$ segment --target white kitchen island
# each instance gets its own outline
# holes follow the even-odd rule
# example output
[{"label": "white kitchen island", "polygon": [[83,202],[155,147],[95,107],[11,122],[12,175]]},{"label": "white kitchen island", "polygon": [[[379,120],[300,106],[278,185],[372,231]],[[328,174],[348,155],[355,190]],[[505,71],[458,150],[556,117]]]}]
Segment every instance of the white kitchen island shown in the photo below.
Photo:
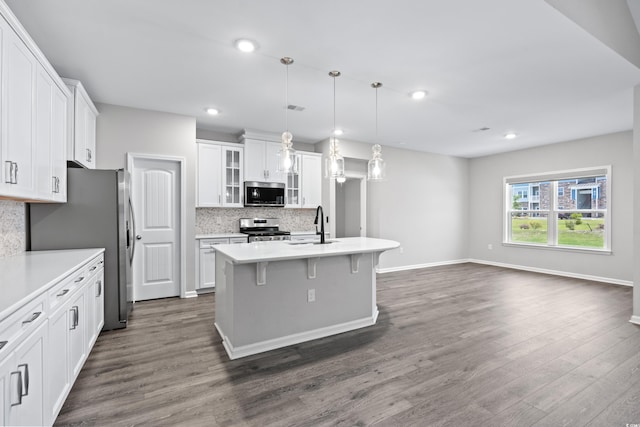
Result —
[{"label": "white kitchen island", "polygon": [[288,242],[261,242],[218,246],[216,261],[215,325],[222,338],[224,346],[230,358],[234,359],[375,324],[377,319],[375,267],[381,252],[399,247],[398,241],[357,237],[336,239],[327,244]]}]

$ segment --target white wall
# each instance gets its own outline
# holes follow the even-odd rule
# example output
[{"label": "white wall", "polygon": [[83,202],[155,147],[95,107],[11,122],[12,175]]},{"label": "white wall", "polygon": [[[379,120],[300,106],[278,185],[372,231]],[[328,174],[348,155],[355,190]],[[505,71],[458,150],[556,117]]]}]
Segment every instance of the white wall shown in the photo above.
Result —
[{"label": "white wall", "polygon": [[[369,182],[367,186],[367,236],[395,240],[401,242],[402,248],[386,252],[381,256],[379,268],[386,269],[440,263],[467,258],[468,228],[468,159],[387,147],[383,145],[382,156],[387,163],[387,180],[382,182]],[[371,144],[340,140],[340,152],[346,158],[367,159],[371,157]],[[323,205],[326,213],[331,211],[330,184],[323,187]],[[328,152],[328,140],[317,144],[317,151]]]},{"label": "white wall", "polygon": [[[626,282],[633,279],[633,181],[634,177],[632,132],[623,132],[479,158],[470,159],[470,196],[468,200],[469,218],[469,257],[473,259],[598,277]],[[506,246],[501,245],[504,215],[503,208],[503,178],[507,176],[600,166],[612,165],[610,206],[612,241],[612,255],[592,254]],[[494,245],[492,250],[488,250],[488,244]]]},{"label": "white wall", "polygon": [[97,145],[96,149],[97,165],[98,169],[109,169],[126,168],[126,153],[151,154],[185,157],[186,189],[186,276],[186,291],[195,290],[195,249],[193,244],[195,237],[195,217],[196,125],[195,118],[173,114],[131,108],[105,104],[96,104],[100,113],[97,123]]}]

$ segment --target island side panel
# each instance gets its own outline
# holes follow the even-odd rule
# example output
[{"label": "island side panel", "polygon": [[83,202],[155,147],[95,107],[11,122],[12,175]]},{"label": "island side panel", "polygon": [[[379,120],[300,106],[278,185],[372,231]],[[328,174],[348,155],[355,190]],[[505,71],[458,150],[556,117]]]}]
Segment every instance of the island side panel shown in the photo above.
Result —
[{"label": "island side panel", "polygon": [[[316,330],[359,320],[368,320],[368,324],[373,324],[377,317],[377,308],[372,303],[375,299],[375,278],[372,253],[361,255],[357,274],[352,272],[351,255],[346,255],[317,258],[316,279],[308,279],[308,262],[306,258],[282,261],[269,262],[266,271],[266,284],[261,286],[256,285],[256,264],[234,264],[233,290],[234,294],[233,306],[233,335],[227,336],[234,348]],[[308,292],[311,289],[315,290],[315,302],[308,302]]]},{"label": "island side panel", "polygon": [[233,303],[234,289],[232,285],[234,280],[234,270],[232,260],[222,253],[216,254],[216,267],[215,278],[216,282],[215,297],[215,325],[219,332],[224,337],[233,335],[233,313],[234,305]]}]

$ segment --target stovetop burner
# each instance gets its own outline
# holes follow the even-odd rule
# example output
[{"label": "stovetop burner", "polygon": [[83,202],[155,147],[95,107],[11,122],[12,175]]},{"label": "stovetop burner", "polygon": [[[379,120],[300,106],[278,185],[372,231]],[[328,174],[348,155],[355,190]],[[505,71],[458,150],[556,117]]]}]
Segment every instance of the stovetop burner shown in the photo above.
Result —
[{"label": "stovetop burner", "polygon": [[290,240],[290,232],[281,230],[279,228],[279,219],[275,218],[240,218],[240,232],[248,235],[248,242],[261,241],[286,240]]}]

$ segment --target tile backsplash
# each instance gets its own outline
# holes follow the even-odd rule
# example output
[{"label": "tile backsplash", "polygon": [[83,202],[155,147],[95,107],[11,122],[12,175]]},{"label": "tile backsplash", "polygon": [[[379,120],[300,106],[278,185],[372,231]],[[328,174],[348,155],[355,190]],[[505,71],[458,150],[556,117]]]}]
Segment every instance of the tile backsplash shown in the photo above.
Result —
[{"label": "tile backsplash", "polygon": [[26,247],[25,208],[25,203],[20,202],[0,200],[0,258],[15,255],[25,251]]},{"label": "tile backsplash", "polygon": [[280,229],[288,231],[315,231],[314,221],[316,210],[312,209],[259,208],[196,208],[196,234],[226,233],[239,231],[239,218],[280,218]]}]

